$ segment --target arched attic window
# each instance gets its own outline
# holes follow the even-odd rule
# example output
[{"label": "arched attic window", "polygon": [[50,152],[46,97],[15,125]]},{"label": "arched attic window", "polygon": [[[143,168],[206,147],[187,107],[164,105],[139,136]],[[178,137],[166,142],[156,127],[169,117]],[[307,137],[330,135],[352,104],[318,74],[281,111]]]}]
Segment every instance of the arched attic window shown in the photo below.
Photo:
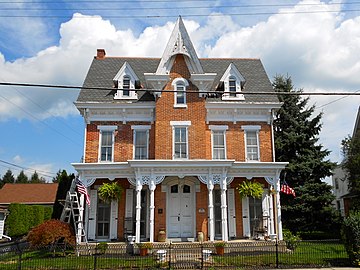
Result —
[{"label": "arched attic window", "polygon": [[139,82],[139,79],[134,71],[131,67],[126,61],[113,79],[114,84],[118,89],[114,96],[114,99],[136,100],[138,99],[138,95],[135,91],[137,82]]},{"label": "arched attic window", "polygon": [[175,91],[174,94],[174,107],[185,108],[187,107],[186,100],[186,89],[189,84],[187,80],[183,78],[176,78],[172,83],[173,87]]}]

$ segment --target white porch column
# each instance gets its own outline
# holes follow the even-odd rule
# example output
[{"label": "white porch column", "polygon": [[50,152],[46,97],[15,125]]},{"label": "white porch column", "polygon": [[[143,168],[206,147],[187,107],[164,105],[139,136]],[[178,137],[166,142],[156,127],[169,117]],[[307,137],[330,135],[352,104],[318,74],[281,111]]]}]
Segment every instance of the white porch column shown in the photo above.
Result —
[{"label": "white porch column", "polygon": [[213,194],[213,188],[214,190],[213,179],[211,175],[209,178],[208,176],[208,185],[207,183],[208,191],[208,199],[209,203],[208,207],[209,215],[209,235],[210,241],[214,241],[215,236],[214,217],[214,213]]},{"label": "white porch column", "polygon": [[269,204],[269,215],[270,217],[269,224],[270,222],[269,226],[269,230],[268,234],[271,235],[273,235],[275,233],[274,226],[274,219],[273,204],[274,206],[273,201],[273,196],[270,192],[270,196],[268,196]]},{"label": "white porch column", "polygon": [[82,236],[81,238],[83,228],[83,224],[84,206],[84,202],[85,198],[84,194],[81,194],[79,200],[79,211],[78,226],[76,236],[76,243],[79,244],[82,242]]},{"label": "white porch column", "polygon": [[228,231],[227,212],[227,195],[226,197],[227,184],[226,177],[223,177],[223,180],[222,178],[220,183],[221,193],[221,208],[222,226],[222,240],[224,241],[228,241]]},{"label": "white porch column", "polygon": [[141,208],[141,196],[142,184],[140,178],[137,178],[136,181],[136,219],[135,238],[135,242],[138,243],[140,242],[140,232]]},{"label": "white porch column", "polygon": [[154,212],[155,206],[154,195],[154,191],[156,188],[155,182],[153,177],[151,177],[150,184],[149,183],[150,195],[150,220],[149,224],[150,236],[150,242],[154,242]]},{"label": "white porch column", "polygon": [[278,179],[275,186],[277,187],[275,189],[276,193],[275,197],[276,209],[277,225],[276,223],[277,230],[277,234],[278,240],[283,240],[282,225],[281,216],[281,212],[280,195],[280,182]]}]

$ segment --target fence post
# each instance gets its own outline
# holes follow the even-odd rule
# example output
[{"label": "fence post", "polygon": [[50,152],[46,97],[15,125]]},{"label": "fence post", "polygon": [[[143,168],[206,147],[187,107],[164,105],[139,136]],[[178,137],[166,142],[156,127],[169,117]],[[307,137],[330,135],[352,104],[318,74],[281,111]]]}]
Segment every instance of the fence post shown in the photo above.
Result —
[{"label": "fence post", "polygon": [[203,269],[204,261],[203,245],[203,244],[201,241],[200,245],[201,257],[201,269]]},{"label": "fence post", "polygon": [[22,251],[21,249],[18,241],[16,241],[16,246],[18,254],[19,254],[18,267],[18,268],[16,269],[21,270],[22,266],[21,263],[22,265]]},{"label": "fence post", "polygon": [[169,264],[168,262],[169,268],[167,269],[171,269],[171,254],[172,244],[170,241],[169,248]]},{"label": "fence post", "polygon": [[276,236],[276,243],[275,241],[276,251],[276,268],[279,268],[279,259],[278,244],[278,239]]},{"label": "fence post", "polygon": [[93,257],[94,255],[94,268],[92,269],[96,270],[97,264],[97,253],[98,255],[97,247],[97,243],[95,246],[95,251]]}]

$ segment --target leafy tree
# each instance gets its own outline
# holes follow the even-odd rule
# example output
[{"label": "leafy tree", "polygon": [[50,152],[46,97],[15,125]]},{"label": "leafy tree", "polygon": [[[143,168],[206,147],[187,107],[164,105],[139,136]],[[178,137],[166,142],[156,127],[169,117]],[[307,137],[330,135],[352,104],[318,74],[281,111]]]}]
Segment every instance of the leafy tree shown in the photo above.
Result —
[{"label": "leafy tree", "polygon": [[345,138],[342,142],[342,150],[344,157],[342,164],[342,168],[345,170],[350,192],[354,195],[352,202],[352,206],[351,206],[353,210],[360,209],[360,134],[352,138],[350,137]]},{"label": "leafy tree", "polygon": [[25,174],[23,170],[19,173],[19,174],[16,179],[16,183],[28,183],[29,178],[28,180],[28,178]]},{"label": "leafy tree", "polygon": [[31,245],[35,246],[39,246],[52,245],[61,240],[67,243],[71,244],[75,244],[75,237],[72,229],[70,224],[57,220],[52,219],[44,222],[31,230],[28,235],[27,238]]},{"label": "leafy tree", "polygon": [[[315,106],[308,106],[309,98],[304,98],[299,95],[303,90],[295,90],[290,76],[283,76],[279,75],[274,78],[273,85],[275,91],[279,92],[292,93],[290,94],[278,94],[278,98],[283,104],[277,113],[274,125],[275,146],[277,161],[285,161],[290,162],[285,171],[281,176],[281,179],[286,181],[297,193],[297,198],[284,194],[281,199],[282,201],[282,219],[285,226],[295,232],[299,228],[308,228],[327,229],[316,222],[314,217],[327,216],[333,216],[332,209],[328,208],[328,203],[332,197],[330,186],[322,183],[322,179],[331,175],[331,171],[335,167],[335,163],[330,162],[326,157],[331,153],[318,143],[318,136],[321,129],[321,121],[322,113],[314,115]],[[315,211],[311,215],[307,214],[311,211]],[[316,194],[313,194],[313,189],[315,189]]]},{"label": "leafy tree", "polygon": [[61,171],[59,170],[56,176],[53,180],[54,183],[58,183],[58,187],[57,191],[56,198],[53,208],[52,218],[55,219],[60,219],[63,208],[63,205],[59,202],[66,199],[66,195],[70,188],[72,181],[75,177],[75,175],[73,174],[67,174],[66,170]]},{"label": "leafy tree", "polygon": [[9,168],[3,177],[1,182],[0,180],[0,188],[2,188],[2,186],[6,183],[13,183],[15,182],[15,178],[11,170]]}]

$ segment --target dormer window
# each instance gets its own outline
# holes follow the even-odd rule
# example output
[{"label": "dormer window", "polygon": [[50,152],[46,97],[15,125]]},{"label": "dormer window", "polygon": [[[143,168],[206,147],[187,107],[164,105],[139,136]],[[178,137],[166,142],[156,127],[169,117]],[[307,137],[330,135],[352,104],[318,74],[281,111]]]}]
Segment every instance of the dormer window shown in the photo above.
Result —
[{"label": "dormer window", "polygon": [[231,63],[220,80],[224,85],[224,94],[222,95],[222,99],[225,100],[244,100],[244,95],[242,94],[242,90],[245,83],[245,79],[244,78],[238,70],[235,65]]},{"label": "dormer window", "polygon": [[114,99],[136,100],[138,99],[138,96],[135,90],[136,89],[135,85],[139,80],[137,76],[131,67],[126,61],[116,75],[113,80],[115,85],[118,89],[114,96]]},{"label": "dormer window", "polygon": [[186,88],[189,84],[187,80],[183,78],[176,78],[172,83],[172,84],[174,88],[174,107],[182,108],[186,108],[187,107],[186,102]]}]

